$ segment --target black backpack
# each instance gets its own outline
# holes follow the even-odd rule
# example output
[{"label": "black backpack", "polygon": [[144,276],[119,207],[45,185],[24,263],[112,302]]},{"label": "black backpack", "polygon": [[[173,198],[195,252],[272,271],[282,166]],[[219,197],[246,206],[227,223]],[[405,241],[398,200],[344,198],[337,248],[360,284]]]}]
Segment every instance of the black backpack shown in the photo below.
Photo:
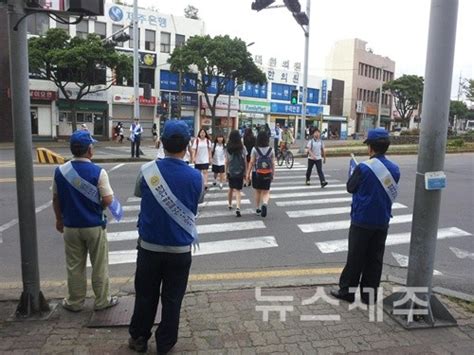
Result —
[{"label": "black backpack", "polygon": [[230,153],[230,158],[228,166],[228,174],[230,178],[243,178],[243,177],[245,173],[245,162],[242,151],[238,152],[235,152],[231,154]]}]

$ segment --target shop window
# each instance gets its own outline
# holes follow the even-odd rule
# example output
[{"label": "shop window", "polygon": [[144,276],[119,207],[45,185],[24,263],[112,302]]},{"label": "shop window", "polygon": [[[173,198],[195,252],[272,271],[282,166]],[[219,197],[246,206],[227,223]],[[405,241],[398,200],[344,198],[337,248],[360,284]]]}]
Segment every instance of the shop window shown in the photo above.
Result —
[{"label": "shop window", "polygon": [[161,32],[160,43],[160,52],[165,53],[170,53],[171,39],[171,34],[167,32]]},{"label": "shop window", "polygon": [[83,20],[77,24],[76,25],[76,37],[85,38],[87,38],[87,36],[89,32],[89,25],[88,20]]},{"label": "shop window", "polygon": [[180,47],[185,44],[185,37],[184,35],[176,34],[175,37],[175,47]]},{"label": "shop window", "polygon": [[[133,48],[134,46],[133,30],[130,30],[130,37],[129,44],[129,48]],[[139,27],[138,30],[138,48],[140,48],[141,29]]]},{"label": "shop window", "polygon": [[95,21],[95,34],[99,36],[101,39],[105,39],[106,37],[106,23],[102,22]]},{"label": "shop window", "polygon": [[49,28],[49,19],[46,13],[37,13],[32,15],[27,18],[27,30],[29,34],[38,35],[45,35]]},{"label": "shop window", "polygon": [[156,50],[156,32],[153,30],[145,30],[145,50],[154,51]]}]

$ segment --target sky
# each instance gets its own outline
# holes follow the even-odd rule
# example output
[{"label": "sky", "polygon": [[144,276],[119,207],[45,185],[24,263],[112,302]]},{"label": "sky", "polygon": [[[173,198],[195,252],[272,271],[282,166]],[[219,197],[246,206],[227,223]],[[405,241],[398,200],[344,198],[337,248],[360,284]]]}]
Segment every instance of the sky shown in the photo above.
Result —
[{"label": "sky", "polygon": [[[377,54],[388,57],[396,62],[395,77],[405,74],[415,74],[424,76],[425,68],[429,16],[431,0],[311,0],[310,25],[310,40],[309,73],[315,75],[324,75],[325,59],[335,41],[342,39],[359,38],[368,42],[368,46]],[[258,12],[251,10],[251,0],[138,0],[138,5],[144,7],[153,6],[163,13],[170,13],[183,16],[185,7],[189,4],[199,8],[199,17],[206,22],[206,32],[211,35],[228,35],[241,38],[248,43],[256,42],[248,49],[253,55],[262,55],[265,63],[272,57],[276,57],[279,63],[284,60],[295,62],[303,62],[304,48],[304,36],[302,30],[286,8],[269,9]],[[474,78],[474,0],[459,0],[456,47],[452,87],[452,99],[457,97],[459,77]],[[303,9],[306,9],[306,0],[300,0]],[[283,4],[283,0],[277,0],[274,4]]]}]

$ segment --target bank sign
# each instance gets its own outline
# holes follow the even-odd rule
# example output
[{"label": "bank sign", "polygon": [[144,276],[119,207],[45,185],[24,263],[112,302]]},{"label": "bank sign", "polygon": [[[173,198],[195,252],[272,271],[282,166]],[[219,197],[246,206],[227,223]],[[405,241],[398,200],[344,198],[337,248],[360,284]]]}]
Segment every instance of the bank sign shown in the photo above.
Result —
[{"label": "bank sign", "polygon": [[[167,18],[159,16],[157,16],[155,12],[147,11],[143,11],[143,9],[139,9],[138,13],[138,17],[139,25],[144,25],[148,27],[156,27],[167,28]],[[112,5],[109,8],[107,12],[108,17],[114,22],[121,23],[127,22],[132,22],[133,18],[133,7]]]},{"label": "bank sign", "polygon": [[[279,114],[296,115],[301,115],[302,111],[302,105],[294,105],[274,102],[270,102],[270,107],[271,113]],[[323,113],[323,106],[306,106],[306,115],[311,116],[315,116],[319,115]]]}]

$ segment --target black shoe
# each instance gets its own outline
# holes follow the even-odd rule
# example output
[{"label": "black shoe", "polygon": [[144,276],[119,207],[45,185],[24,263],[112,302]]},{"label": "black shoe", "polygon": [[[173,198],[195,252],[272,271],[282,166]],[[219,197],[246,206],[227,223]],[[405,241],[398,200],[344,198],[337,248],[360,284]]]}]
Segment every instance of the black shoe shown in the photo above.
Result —
[{"label": "black shoe", "polygon": [[262,205],[261,210],[261,215],[262,217],[266,217],[267,215],[267,205],[263,204],[265,205]]},{"label": "black shoe", "polygon": [[353,303],[355,299],[354,295],[349,293],[343,293],[339,290],[331,290],[330,293],[333,297],[346,301],[350,303]]},{"label": "black shoe", "polygon": [[328,182],[325,181],[321,183],[321,187],[323,188],[328,185]]},{"label": "black shoe", "polygon": [[147,352],[147,339],[146,341],[145,337],[139,337],[136,339],[130,337],[128,343],[129,348],[135,351],[140,353],[144,353]]},{"label": "black shoe", "polygon": [[256,214],[259,215],[261,214],[262,210],[257,208],[256,210]]},{"label": "black shoe", "polygon": [[237,209],[236,212],[236,217],[241,217],[241,214],[240,209]]}]

